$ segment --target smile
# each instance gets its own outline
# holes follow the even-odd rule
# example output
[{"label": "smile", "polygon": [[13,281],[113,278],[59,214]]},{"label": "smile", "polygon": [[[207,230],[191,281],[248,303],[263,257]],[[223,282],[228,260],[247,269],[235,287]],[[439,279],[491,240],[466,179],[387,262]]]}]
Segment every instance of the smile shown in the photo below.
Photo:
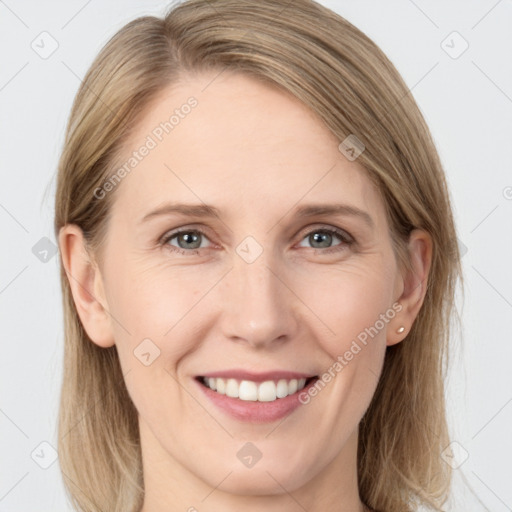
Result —
[{"label": "smile", "polygon": [[239,380],[231,378],[200,377],[202,384],[219,394],[245,401],[271,402],[294,394],[303,389],[314,377],[309,378],[291,379],[268,380],[261,382],[257,382],[249,380]]},{"label": "smile", "polygon": [[206,399],[225,414],[239,421],[254,423],[267,423],[280,420],[303,405],[299,398],[300,393],[305,393],[318,379],[318,375],[280,369],[256,373],[240,368],[206,373],[196,376],[194,379]]}]

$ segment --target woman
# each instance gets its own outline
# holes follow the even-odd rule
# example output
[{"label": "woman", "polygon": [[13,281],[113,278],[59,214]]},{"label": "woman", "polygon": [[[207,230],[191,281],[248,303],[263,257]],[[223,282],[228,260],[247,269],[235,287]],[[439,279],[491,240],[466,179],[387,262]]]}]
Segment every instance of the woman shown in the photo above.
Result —
[{"label": "woman", "polygon": [[450,467],[439,456],[450,443],[444,409],[443,378],[455,288],[461,273],[456,235],[444,173],[423,117],[398,72],[375,44],[344,19],[313,1],[189,0],[170,10],[164,19],[144,17],[129,23],[108,42],[92,65],[76,97],[59,166],[55,228],[59,240],[65,320],[65,365],[60,408],[60,462],[65,484],[77,510],[140,511],[364,511],[442,510],[450,487]]}]

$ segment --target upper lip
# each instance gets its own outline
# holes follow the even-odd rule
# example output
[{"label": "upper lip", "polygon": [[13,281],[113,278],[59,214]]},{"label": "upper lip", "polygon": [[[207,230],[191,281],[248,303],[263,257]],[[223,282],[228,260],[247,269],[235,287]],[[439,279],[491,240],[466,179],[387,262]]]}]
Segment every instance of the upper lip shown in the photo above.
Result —
[{"label": "upper lip", "polygon": [[232,370],[227,370],[215,372],[211,372],[201,375],[202,377],[211,378],[221,378],[226,379],[231,378],[239,380],[245,380],[257,382],[262,382],[266,381],[283,379],[287,380],[304,378],[307,379],[315,376],[316,375],[304,373],[285,370],[277,370],[257,373],[241,369],[230,369]]}]

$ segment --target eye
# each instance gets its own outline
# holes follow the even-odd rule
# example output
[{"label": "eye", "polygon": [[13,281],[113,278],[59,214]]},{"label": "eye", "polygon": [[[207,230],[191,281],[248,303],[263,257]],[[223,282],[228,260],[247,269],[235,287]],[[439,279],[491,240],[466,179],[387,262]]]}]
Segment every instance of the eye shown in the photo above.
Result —
[{"label": "eye", "polygon": [[[299,247],[306,247],[302,244],[306,241],[310,243],[312,249],[320,250],[323,253],[327,253],[344,250],[355,242],[354,238],[344,231],[336,228],[328,227],[321,227],[310,231],[304,235]],[[211,247],[205,243],[210,241],[202,231],[195,229],[181,229],[176,231],[168,233],[162,237],[160,244],[170,250],[184,254],[198,254],[200,249]],[[332,245],[335,239],[339,239],[339,243]]]},{"label": "eye", "polygon": [[181,230],[170,233],[164,236],[161,242],[161,244],[173,250],[183,253],[208,247],[203,242],[208,239],[202,231],[188,229],[186,230]]},{"label": "eye", "polygon": [[[347,233],[341,230],[334,228],[329,228],[321,227],[308,232],[302,242],[306,241],[311,244],[311,248],[315,249],[319,249],[327,253],[344,249],[354,243],[354,239]],[[341,242],[332,246],[333,240],[337,238]],[[299,246],[304,247],[301,242]]]}]

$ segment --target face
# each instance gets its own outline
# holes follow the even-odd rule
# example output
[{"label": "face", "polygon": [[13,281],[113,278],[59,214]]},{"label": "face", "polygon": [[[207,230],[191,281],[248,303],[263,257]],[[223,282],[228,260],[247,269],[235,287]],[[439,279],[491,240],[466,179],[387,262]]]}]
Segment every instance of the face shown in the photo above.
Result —
[{"label": "face", "polygon": [[[165,91],[147,112],[127,146],[125,163],[137,150],[140,160],[116,187],[101,271],[102,291],[109,314],[112,339],[117,348],[129,393],[138,411],[145,466],[156,472],[188,475],[212,487],[234,494],[278,494],[284,488],[291,492],[326,475],[329,468],[335,468],[337,475],[354,468],[357,445],[357,427],[375,391],[396,310],[396,302],[403,288],[392,247],[382,199],[357,161],[350,161],[338,150],[339,142],[316,117],[295,98],[243,75],[193,75]],[[164,124],[176,109],[180,109],[172,129]],[[181,108],[191,96],[197,100],[192,108]],[[207,389],[202,379],[204,375],[215,390]],[[138,151],[145,144],[150,150]]]}]

